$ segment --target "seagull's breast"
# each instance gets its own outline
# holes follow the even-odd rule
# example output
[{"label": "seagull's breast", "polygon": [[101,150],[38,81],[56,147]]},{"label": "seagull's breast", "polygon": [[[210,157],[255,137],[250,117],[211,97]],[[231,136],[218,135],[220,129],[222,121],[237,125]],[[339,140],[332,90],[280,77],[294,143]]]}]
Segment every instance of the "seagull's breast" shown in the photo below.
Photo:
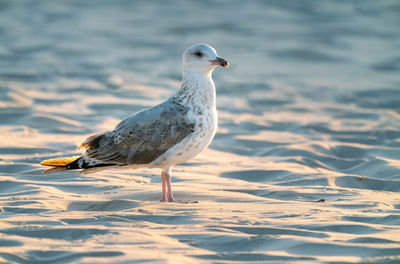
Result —
[{"label": "seagull's breast", "polygon": [[192,135],[192,141],[196,144],[192,147],[187,146],[188,151],[196,152],[195,156],[196,155],[207,147],[211,142],[216,132],[218,123],[218,118],[216,108],[210,109],[194,109],[198,112],[195,115],[197,120],[196,121],[195,129]]},{"label": "seagull's breast", "polygon": [[185,162],[194,157],[206,148],[211,142],[217,130],[218,119],[215,100],[215,87],[210,75],[206,75],[195,73],[187,73],[184,78],[181,89],[172,97],[179,103],[183,105],[189,109],[186,114],[186,118],[195,124],[193,132],[186,137],[180,142],[168,150],[161,156],[151,163],[149,167],[155,167],[166,168],[176,164]]},{"label": "seagull's breast", "polygon": [[160,167],[162,168],[185,162],[191,159],[197,155],[205,149],[211,142],[216,132],[217,128],[218,120],[217,113],[216,109],[205,109],[201,110],[197,108],[194,108],[187,114],[196,120],[195,123],[194,131],[188,136],[176,145],[171,148],[156,160],[150,164],[150,167]]}]

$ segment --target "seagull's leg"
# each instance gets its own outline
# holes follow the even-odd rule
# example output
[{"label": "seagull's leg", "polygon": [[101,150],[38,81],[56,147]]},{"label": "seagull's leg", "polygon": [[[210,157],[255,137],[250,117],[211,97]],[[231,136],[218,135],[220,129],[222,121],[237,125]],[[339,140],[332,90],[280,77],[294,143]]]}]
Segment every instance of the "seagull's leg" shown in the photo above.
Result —
[{"label": "seagull's leg", "polygon": [[161,173],[162,187],[162,197],[160,201],[163,202],[167,202],[188,203],[199,203],[196,201],[185,201],[175,200],[173,195],[171,183],[170,169],[172,168],[168,167],[167,169],[163,169]]},{"label": "seagull's leg", "polygon": [[167,177],[165,171],[166,170],[162,170],[161,174],[162,188],[162,197],[160,201],[163,202],[164,202],[168,201],[167,196],[167,191],[166,193],[167,185]]},{"label": "seagull's leg", "polygon": [[168,201],[170,202],[174,202],[175,200],[173,196],[171,184],[170,169],[170,167],[169,167],[165,170],[166,184],[168,191]]}]

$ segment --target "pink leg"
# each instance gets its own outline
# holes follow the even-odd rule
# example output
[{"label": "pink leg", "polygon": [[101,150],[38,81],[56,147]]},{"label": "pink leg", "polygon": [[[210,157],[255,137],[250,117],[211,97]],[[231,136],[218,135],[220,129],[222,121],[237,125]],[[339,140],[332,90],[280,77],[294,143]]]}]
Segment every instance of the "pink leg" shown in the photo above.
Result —
[{"label": "pink leg", "polygon": [[193,202],[175,200],[173,194],[172,190],[170,172],[170,168],[166,168],[168,169],[162,170],[161,174],[162,186],[162,197],[160,201],[163,202],[169,202],[188,203],[199,203],[196,201],[191,201]]},{"label": "pink leg", "polygon": [[167,195],[166,191],[167,187],[167,179],[166,174],[164,170],[163,169],[161,173],[162,189],[162,197],[160,201],[163,202],[169,201],[167,199]]},{"label": "pink leg", "polygon": [[175,200],[173,196],[171,184],[170,169],[169,167],[165,172],[166,179],[166,183],[168,191],[168,201],[170,202],[174,202]]}]

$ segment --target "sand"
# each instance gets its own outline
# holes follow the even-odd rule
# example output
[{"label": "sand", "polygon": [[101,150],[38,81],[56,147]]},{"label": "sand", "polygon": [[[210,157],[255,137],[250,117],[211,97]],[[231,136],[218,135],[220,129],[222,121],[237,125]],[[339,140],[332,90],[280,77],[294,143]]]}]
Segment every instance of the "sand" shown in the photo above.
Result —
[{"label": "sand", "polygon": [[[0,10],[0,263],[367,263],[400,263],[400,67],[398,49],[400,45],[399,4],[395,1],[290,1],[254,1],[244,4],[240,1],[144,2],[122,1],[1,1]],[[199,201],[191,204],[160,203],[161,181],[158,169],[110,170],[87,174],[72,171],[43,174],[40,160],[77,154],[76,148],[88,135],[111,128],[127,115],[164,100],[179,87],[182,51],[197,42],[209,42],[232,66],[228,69],[217,69],[214,74],[220,122],[218,132],[209,149],[194,159],[173,169],[173,187],[177,199]]]}]

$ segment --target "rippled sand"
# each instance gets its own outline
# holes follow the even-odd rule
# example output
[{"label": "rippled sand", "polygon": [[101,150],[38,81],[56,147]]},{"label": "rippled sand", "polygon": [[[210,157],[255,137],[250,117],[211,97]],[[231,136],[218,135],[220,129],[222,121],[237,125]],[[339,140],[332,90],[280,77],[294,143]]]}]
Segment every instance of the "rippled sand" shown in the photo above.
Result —
[{"label": "rippled sand", "polygon": [[[400,60],[398,54],[400,43],[399,3],[395,1],[253,1],[244,3],[240,1],[187,1],[137,2],[119,1],[0,1],[0,262],[11,263],[258,263],[400,263]],[[218,133],[209,149],[190,162],[174,167],[173,185],[177,199],[200,201],[196,204],[160,203],[161,183],[158,170],[111,170],[85,175],[75,171],[42,174],[41,159],[76,154],[76,146],[90,134],[112,128],[123,117],[164,100],[180,86],[181,54],[188,46],[200,42],[209,42],[231,63],[230,69],[219,69],[214,73],[220,122]]]}]

